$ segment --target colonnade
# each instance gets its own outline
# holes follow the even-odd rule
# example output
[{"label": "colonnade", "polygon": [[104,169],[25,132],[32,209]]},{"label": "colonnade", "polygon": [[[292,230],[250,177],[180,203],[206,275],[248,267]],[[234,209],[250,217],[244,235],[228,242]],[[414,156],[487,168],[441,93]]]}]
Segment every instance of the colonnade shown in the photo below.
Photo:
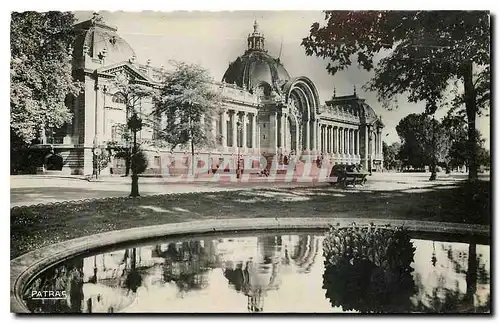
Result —
[{"label": "colonnade", "polygon": [[[212,133],[215,138],[219,133],[220,137],[219,144],[224,151],[227,147],[253,148],[257,148],[257,113],[231,109],[227,109],[216,118],[212,119]],[[216,127],[218,123],[220,127]]]},{"label": "colonnade", "polygon": [[343,125],[325,124],[319,124],[320,138],[320,147],[322,152],[326,154],[331,154],[351,156],[360,156],[360,136],[359,129],[352,127],[347,127]]}]

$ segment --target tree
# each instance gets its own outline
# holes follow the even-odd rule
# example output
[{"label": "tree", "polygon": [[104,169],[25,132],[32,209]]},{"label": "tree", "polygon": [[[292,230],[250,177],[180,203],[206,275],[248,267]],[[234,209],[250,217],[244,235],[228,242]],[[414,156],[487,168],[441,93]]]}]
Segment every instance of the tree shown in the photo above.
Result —
[{"label": "tree", "polygon": [[[450,142],[449,141],[450,148],[448,158],[451,166],[456,167],[464,165],[469,166],[469,153],[467,148],[468,140],[467,122],[461,111],[456,112],[451,110],[443,119],[442,124],[448,135]],[[489,157],[487,151],[483,146],[485,141],[482,137],[479,131],[475,130],[475,137],[477,150],[476,155],[476,165],[480,166],[481,165],[487,166]]]},{"label": "tree", "polygon": [[402,145],[399,156],[405,165],[410,165],[416,168],[422,168],[426,165],[431,165],[431,180],[435,179],[436,173],[436,167],[439,162],[446,162],[449,150],[449,140],[446,132],[438,121],[430,117],[426,114],[410,114],[401,120],[397,126],[396,130],[401,140]]},{"label": "tree", "polygon": [[156,112],[161,116],[166,118],[166,126],[160,137],[170,144],[172,150],[181,145],[190,145],[191,151],[192,172],[194,172],[195,166],[195,147],[209,147],[215,145],[215,139],[212,135],[212,121],[216,116],[221,105],[221,96],[213,88],[213,80],[208,71],[198,65],[181,62],[172,62],[175,67],[174,71],[165,76],[164,82],[161,89]]},{"label": "tree", "polygon": [[10,125],[13,134],[19,137],[20,141],[30,144],[33,140],[44,136],[45,130],[56,129],[71,121],[72,115],[65,103],[68,95],[76,96],[81,88],[81,84],[73,79],[72,72],[72,45],[75,38],[73,27],[75,19],[71,12],[38,12],[28,11],[26,12],[14,12],[11,16],[11,52],[10,75],[11,79],[10,98],[10,106],[11,110]]},{"label": "tree", "polygon": [[383,147],[384,165],[385,165],[387,169],[392,169],[397,168],[399,163],[400,163],[399,158],[399,152],[401,148],[401,144],[398,142],[392,143],[391,145],[387,145],[387,143],[383,141]]},{"label": "tree", "polygon": [[[440,102],[444,100],[450,85],[459,83],[464,90],[457,90],[454,102],[464,107],[468,125],[469,180],[477,180],[475,125],[476,116],[490,105],[490,15],[485,11],[328,11],[325,14],[326,26],[321,26],[316,22],[311,27],[309,36],[305,37],[302,42],[307,54],[330,59],[327,69],[329,73],[333,74],[352,65],[352,60],[355,55],[359,65],[364,69],[369,71],[375,68],[375,75],[367,85],[366,89],[376,91],[381,101],[388,102],[400,94],[407,94],[410,102],[425,101],[428,114],[433,114]],[[385,56],[378,62],[379,55]]]},{"label": "tree", "polygon": [[[157,96],[157,89],[150,85],[146,85],[142,84],[136,80],[130,78],[124,74],[118,74],[113,81],[114,90],[120,93],[125,103],[126,107],[127,129],[133,132],[133,144],[130,156],[130,165],[132,172],[131,192],[130,196],[135,197],[139,196],[137,167],[133,162],[141,159],[134,156],[140,152],[140,151],[136,136],[137,132],[141,130],[143,122],[140,115],[139,108],[143,99],[153,99]],[[127,157],[126,162],[128,159],[128,154]]]}]

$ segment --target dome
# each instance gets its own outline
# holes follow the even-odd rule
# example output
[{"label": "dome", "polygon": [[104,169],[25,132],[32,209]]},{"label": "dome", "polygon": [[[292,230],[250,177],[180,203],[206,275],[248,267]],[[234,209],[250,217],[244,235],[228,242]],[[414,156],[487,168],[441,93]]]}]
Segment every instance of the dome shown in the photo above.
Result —
[{"label": "dome", "polygon": [[106,64],[111,64],[129,60],[131,57],[136,56],[132,47],[122,38],[117,33],[117,28],[111,26],[106,24],[99,15],[95,14],[93,18],[91,19],[75,25],[75,28],[77,35],[75,42],[75,52],[81,56],[86,49],[88,51],[88,55],[94,58],[99,58],[104,52]]},{"label": "dome", "polygon": [[282,64],[276,59],[264,52],[260,51],[251,51],[242,56],[238,57],[235,61],[230,64],[223,77],[224,82],[237,85],[248,89],[252,89],[257,86],[262,82],[267,82],[274,90],[279,89],[281,83],[290,80],[290,76]]},{"label": "dome", "polygon": [[265,49],[265,40],[264,35],[259,32],[257,21],[254,24],[254,32],[248,36],[248,49],[245,54],[237,58],[234,62],[230,63],[223,77],[222,81],[231,84],[235,84],[241,87],[245,87],[248,89],[253,89],[258,86],[261,86],[262,82],[267,83],[271,88],[271,90],[281,91],[281,85],[290,79],[289,74],[279,60],[269,55]]}]

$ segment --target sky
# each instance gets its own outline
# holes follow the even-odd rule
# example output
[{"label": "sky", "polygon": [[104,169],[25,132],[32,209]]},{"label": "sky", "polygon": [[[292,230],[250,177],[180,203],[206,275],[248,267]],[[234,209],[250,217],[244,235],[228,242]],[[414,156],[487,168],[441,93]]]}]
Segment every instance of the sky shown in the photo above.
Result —
[{"label": "sky", "polygon": [[[382,118],[385,125],[384,132],[384,141],[388,143],[399,141],[395,128],[401,119],[411,113],[420,113],[424,111],[424,103],[408,103],[405,97],[398,98],[398,108],[390,111],[384,108],[378,101],[375,93],[363,91],[362,87],[373,76],[373,72],[364,71],[356,65],[333,76],[328,74],[326,70],[327,61],[320,58],[306,56],[304,48],[300,45],[302,38],[307,36],[313,22],[324,22],[324,14],[320,11],[221,11],[217,12],[199,11],[183,11],[165,12],[145,11],[141,12],[101,11],[100,14],[107,23],[118,28],[118,34],[134,48],[138,61],[144,63],[150,58],[152,65],[169,67],[169,60],[178,60],[199,64],[208,69],[216,81],[220,81],[229,64],[246,51],[248,33],[253,32],[253,22],[257,20],[260,32],[266,37],[266,48],[271,56],[278,57],[281,48],[281,60],[291,77],[306,76],[312,80],[318,89],[321,103],[332,98],[334,87],[338,96],[352,94],[355,86],[359,97],[363,98]],[[483,135],[489,148],[490,126],[489,116],[479,119],[476,125]],[[92,12],[75,12],[76,18],[80,21],[92,18]],[[435,114],[438,119],[444,116],[446,112],[443,108]]]}]

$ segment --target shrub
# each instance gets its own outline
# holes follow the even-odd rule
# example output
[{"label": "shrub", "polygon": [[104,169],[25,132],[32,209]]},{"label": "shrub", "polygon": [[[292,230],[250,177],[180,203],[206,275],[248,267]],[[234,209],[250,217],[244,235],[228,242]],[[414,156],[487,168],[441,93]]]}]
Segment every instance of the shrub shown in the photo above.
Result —
[{"label": "shrub", "polygon": [[362,312],[386,313],[391,312],[406,312],[411,305],[410,298],[414,292],[415,285],[411,274],[413,270],[410,265],[413,261],[415,249],[406,230],[400,228],[362,227],[355,227],[341,228],[331,227],[327,233],[324,242],[325,271],[323,277],[323,287],[326,291],[326,295],[333,306],[342,306],[343,310],[356,310]]},{"label": "shrub", "polygon": [[141,174],[145,172],[148,166],[148,160],[147,156],[145,152],[141,150],[139,150],[136,154],[132,156],[132,163],[131,167],[132,171],[136,174]]}]

